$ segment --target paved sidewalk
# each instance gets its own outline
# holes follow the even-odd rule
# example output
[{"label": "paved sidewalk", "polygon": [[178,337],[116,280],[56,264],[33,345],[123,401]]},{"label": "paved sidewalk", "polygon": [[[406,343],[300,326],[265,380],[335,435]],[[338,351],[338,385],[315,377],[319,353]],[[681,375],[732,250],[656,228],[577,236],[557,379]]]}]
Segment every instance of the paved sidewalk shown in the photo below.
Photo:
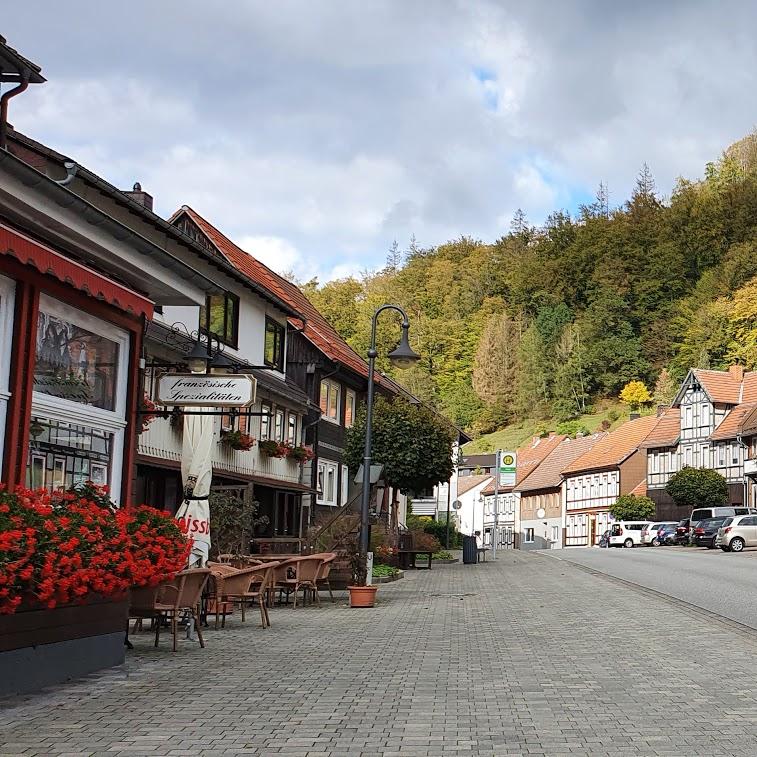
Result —
[{"label": "paved sidewalk", "polygon": [[[757,635],[698,612],[544,556],[505,551],[494,564],[437,566],[431,571],[408,572],[404,580],[379,588],[380,608],[352,611],[344,605],[273,610],[273,629],[261,630],[253,612],[244,627],[236,616],[225,631],[209,631],[205,651],[184,641],[178,654],[171,654],[169,638],[155,651],[148,635],[137,636],[124,671],[110,672],[12,703],[0,712],[0,755],[289,755],[293,756],[420,755],[717,755],[757,754]],[[729,650],[717,663],[717,650]]]}]

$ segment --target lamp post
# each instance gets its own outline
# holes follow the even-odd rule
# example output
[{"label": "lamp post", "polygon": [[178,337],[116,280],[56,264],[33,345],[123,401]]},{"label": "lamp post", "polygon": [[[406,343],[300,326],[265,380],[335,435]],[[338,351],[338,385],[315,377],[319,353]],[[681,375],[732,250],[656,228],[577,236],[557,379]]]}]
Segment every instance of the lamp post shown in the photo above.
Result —
[{"label": "lamp post", "polygon": [[398,306],[386,304],[377,309],[372,318],[371,341],[368,353],[368,380],[363,475],[361,499],[361,526],[359,551],[361,563],[361,570],[366,570],[367,556],[369,548],[369,517],[371,474],[372,418],[374,399],[374,378],[375,360],[378,355],[376,344],[377,321],[380,314],[387,310],[394,310],[402,316],[402,332],[400,341],[396,348],[387,355],[392,364],[401,369],[409,368],[421,358],[410,346],[408,339],[410,323],[404,310]]}]

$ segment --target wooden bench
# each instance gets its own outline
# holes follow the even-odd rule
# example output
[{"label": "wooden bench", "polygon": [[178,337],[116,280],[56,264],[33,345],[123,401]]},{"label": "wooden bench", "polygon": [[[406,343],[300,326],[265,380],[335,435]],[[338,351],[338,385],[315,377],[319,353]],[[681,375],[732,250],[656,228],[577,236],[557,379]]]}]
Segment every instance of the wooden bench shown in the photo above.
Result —
[{"label": "wooden bench", "polygon": [[[400,563],[400,567],[405,569],[409,568],[418,569],[431,569],[432,558],[433,550],[399,549],[398,554]],[[427,555],[427,564],[425,567],[416,565],[416,559],[418,555]]]}]

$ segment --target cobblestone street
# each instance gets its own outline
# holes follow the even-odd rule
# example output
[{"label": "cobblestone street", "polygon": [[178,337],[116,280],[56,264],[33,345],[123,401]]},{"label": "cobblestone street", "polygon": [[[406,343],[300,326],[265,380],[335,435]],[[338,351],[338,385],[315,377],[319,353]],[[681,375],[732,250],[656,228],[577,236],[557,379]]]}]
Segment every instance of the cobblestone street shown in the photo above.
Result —
[{"label": "cobblestone street", "polygon": [[155,651],[149,634],[137,635],[125,667],[10,703],[0,713],[0,754],[7,755],[373,755],[639,754],[644,755],[757,754],[757,636],[704,613],[587,572],[569,564],[534,554],[502,553],[498,561],[477,566],[447,565],[410,573],[404,580],[379,588],[380,608],[350,611],[343,597],[336,606],[273,609],[271,630],[260,629],[254,612],[243,627],[236,614],[225,631],[208,630],[206,650],[183,640],[178,654],[171,653],[168,634]]}]

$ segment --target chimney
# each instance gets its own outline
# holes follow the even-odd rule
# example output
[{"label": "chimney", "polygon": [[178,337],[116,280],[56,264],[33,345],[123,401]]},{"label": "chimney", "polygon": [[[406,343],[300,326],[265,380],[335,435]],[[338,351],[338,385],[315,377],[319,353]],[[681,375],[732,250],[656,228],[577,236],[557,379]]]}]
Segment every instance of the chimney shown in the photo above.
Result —
[{"label": "chimney", "polygon": [[670,406],[669,404],[658,404],[656,413],[657,417],[659,417],[663,415]]},{"label": "chimney", "polygon": [[629,416],[629,420],[635,420],[641,418],[640,413],[636,412],[631,412]]},{"label": "chimney", "polygon": [[737,365],[732,365],[728,368],[728,372],[733,379],[738,383],[742,383],[744,378],[744,370],[743,366]]},{"label": "chimney", "polygon": [[151,211],[153,210],[153,197],[148,193],[143,191],[139,182],[136,182],[133,187],[133,190],[129,191],[124,191],[125,194],[147,209]]}]

